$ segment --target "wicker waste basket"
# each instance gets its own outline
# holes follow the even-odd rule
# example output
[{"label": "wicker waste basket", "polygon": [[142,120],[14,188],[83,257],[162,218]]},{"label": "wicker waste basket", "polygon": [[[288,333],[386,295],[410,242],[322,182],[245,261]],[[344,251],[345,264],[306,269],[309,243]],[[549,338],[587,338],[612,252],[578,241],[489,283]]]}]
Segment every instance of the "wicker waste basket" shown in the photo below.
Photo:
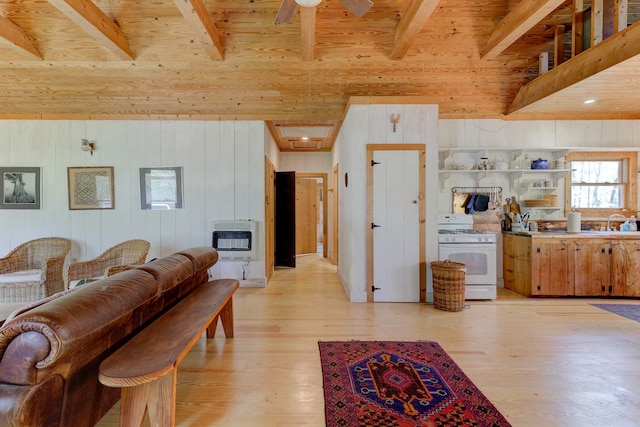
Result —
[{"label": "wicker waste basket", "polygon": [[431,262],[435,308],[447,311],[460,311],[464,308],[465,294],[465,280],[466,264],[456,262],[449,260],[444,261],[437,261]]}]

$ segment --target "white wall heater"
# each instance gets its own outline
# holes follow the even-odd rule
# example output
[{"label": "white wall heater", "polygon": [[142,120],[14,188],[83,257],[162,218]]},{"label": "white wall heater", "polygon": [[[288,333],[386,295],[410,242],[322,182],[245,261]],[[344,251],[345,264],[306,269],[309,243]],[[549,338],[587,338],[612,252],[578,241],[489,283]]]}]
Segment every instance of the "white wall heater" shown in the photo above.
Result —
[{"label": "white wall heater", "polygon": [[212,246],[218,251],[220,259],[225,260],[249,260],[256,259],[256,221],[250,220],[222,220],[218,221],[213,221]]}]

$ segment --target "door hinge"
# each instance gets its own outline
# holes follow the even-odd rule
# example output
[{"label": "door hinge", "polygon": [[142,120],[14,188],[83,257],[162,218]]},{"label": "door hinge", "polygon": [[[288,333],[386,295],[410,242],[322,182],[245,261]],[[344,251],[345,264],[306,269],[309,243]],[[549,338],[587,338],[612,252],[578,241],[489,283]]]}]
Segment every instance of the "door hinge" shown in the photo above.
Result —
[{"label": "door hinge", "polygon": [[609,293],[612,293],[612,285],[609,285]]},{"label": "door hinge", "polygon": [[374,224],[372,221],[371,225],[371,229],[382,227],[380,225]]},{"label": "door hinge", "polygon": [[381,288],[376,287],[373,285],[372,284],[371,291],[374,292],[377,290],[380,290]]},{"label": "door hinge", "polygon": [[612,254],[612,248],[609,248],[608,252],[611,256]]},{"label": "door hinge", "polygon": [[371,160],[371,166],[375,166],[376,165],[381,163],[379,162],[377,162],[373,160]]}]

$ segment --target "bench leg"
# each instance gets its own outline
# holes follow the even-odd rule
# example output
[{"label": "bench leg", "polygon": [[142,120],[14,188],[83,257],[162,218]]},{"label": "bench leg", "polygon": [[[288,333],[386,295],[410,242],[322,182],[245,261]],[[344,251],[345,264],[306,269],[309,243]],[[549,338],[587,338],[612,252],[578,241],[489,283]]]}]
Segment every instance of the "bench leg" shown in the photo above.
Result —
[{"label": "bench leg", "polygon": [[218,323],[218,319],[221,319],[222,324],[225,334],[226,338],[234,338],[233,311],[233,306],[232,299],[229,299],[227,303],[223,307],[219,315],[214,318],[207,328],[206,333],[207,338],[214,338],[217,328]]},{"label": "bench leg", "polygon": [[220,315],[216,316],[215,317],[208,326],[206,330],[206,336],[209,340],[209,338],[214,338],[217,328],[219,316]]},{"label": "bench leg", "polygon": [[139,427],[143,425],[144,418],[145,414],[149,388],[149,383],[131,387],[126,387],[121,389],[120,418],[120,426],[127,427]]},{"label": "bench leg", "polygon": [[149,413],[150,425],[161,427],[175,427],[176,388],[177,373],[175,369],[150,384],[150,388],[147,405]]},{"label": "bench leg", "polygon": [[120,415],[120,426],[125,427],[141,427],[144,421],[144,417],[147,409],[149,415],[150,425],[154,427],[175,427],[176,384],[176,370],[174,369],[165,375],[151,382],[136,386],[122,388]]},{"label": "bench leg", "polygon": [[223,308],[220,314],[222,324],[225,334],[226,338],[234,338],[233,309],[233,299],[231,298]]}]

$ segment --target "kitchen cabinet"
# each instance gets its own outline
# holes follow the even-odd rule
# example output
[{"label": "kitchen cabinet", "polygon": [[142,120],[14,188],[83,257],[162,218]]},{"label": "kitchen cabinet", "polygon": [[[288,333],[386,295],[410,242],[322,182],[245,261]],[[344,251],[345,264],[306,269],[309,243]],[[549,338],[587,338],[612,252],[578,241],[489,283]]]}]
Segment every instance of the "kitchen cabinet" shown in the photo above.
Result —
[{"label": "kitchen cabinet", "polygon": [[532,295],[559,296],[570,295],[574,293],[573,281],[571,277],[569,268],[570,244],[569,240],[545,239],[532,239],[531,261],[532,265]]},{"label": "kitchen cabinet", "polygon": [[611,241],[607,239],[576,239],[571,242],[571,250],[573,254],[574,287],[576,296],[608,296],[611,292]]},{"label": "kitchen cabinet", "polygon": [[568,240],[546,239],[533,239],[529,237],[505,232],[503,236],[503,275],[505,288],[526,296],[561,296],[573,294],[573,282],[569,272],[568,260],[569,256],[569,244]]},{"label": "kitchen cabinet", "polygon": [[531,283],[531,239],[509,233],[503,233],[503,276],[505,288],[522,295],[529,296],[532,288]]},{"label": "kitchen cabinet", "polygon": [[[640,237],[637,233],[621,235],[595,237],[588,234],[576,235],[564,233],[543,233],[532,236],[506,233],[503,242],[503,272],[505,288],[526,296],[585,296],[616,297],[640,297]],[[554,237],[542,237],[546,234]]]},{"label": "kitchen cabinet", "polygon": [[612,272],[611,279],[612,287],[612,294],[617,296],[640,297],[640,240],[615,240],[611,242],[612,256],[611,260]]}]

